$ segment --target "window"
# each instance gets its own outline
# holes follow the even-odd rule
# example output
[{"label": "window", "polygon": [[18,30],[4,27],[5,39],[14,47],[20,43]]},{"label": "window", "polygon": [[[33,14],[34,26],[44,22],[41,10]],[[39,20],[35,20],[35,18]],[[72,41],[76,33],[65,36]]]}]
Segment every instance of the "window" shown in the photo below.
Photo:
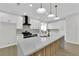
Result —
[{"label": "window", "polygon": [[47,29],[47,23],[41,23],[41,29],[42,31],[46,31]]}]

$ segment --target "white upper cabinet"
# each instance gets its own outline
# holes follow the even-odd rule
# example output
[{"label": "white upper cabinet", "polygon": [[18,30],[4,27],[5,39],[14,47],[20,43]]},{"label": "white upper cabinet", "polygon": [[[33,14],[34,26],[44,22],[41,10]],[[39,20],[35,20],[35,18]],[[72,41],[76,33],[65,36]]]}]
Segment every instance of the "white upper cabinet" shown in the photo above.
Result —
[{"label": "white upper cabinet", "polygon": [[30,24],[31,24],[30,28],[33,29],[40,29],[40,21],[38,20],[30,19]]},{"label": "white upper cabinet", "polygon": [[23,17],[18,17],[17,22],[17,27],[16,25],[17,29],[23,29]]},{"label": "white upper cabinet", "polygon": [[61,21],[60,21],[48,24],[48,29],[55,29],[59,30],[60,33],[64,35],[65,35],[65,20]]},{"label": "white upper cabinet", "polygon": [[57,21],[59,22],[49,23],[48,25],[48,29],[59,29],[63,28],[64,30],[65,22],[66,21]]},{"label": "white upper cabinet", "polygon": [[17,21],[17,16],[12,15],[4,13],[1,13],[0,11],[0,22],[11,23],[16,23]]},{"label": "white upper cabinet", "polygon": [[3,23],[7,23],[16,24],[16,29],[23,29],[23,17],[12,15],[5,13],[0,12],[0,22]]}]

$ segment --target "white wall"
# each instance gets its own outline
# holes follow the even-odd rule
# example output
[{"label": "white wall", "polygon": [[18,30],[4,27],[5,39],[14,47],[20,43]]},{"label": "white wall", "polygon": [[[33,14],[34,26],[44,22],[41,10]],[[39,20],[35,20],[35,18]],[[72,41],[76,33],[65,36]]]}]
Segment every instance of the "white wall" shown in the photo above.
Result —
[{"label": "white wall", "polygon": [[79,44],[79,14],[75,14],[77,15],[73,15],[66,18],[66,41],[71,43],[78,44]]}]

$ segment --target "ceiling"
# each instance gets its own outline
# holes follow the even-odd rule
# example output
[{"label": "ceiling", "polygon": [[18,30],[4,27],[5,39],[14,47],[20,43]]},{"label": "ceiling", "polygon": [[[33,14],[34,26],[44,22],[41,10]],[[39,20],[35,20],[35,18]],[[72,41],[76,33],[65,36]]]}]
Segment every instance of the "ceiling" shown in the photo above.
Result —
[{"label": "ceiling", "polygon": [[[19,5],[18,5],[15,3],[0,3],[0,11],[3,12],[16,15],[20,15],[23,16],[25,12],[26,14],[27,15],[32,18],[39,19],[37,20],[48,22],[54,20],[53,18],[48,18],[47,15],[48,15],[50,10],[49,11],[50,7],[49,8],[50,4],[46,3],[43,3],[43,7],[46,8],[46,13],[42,14],[38,14],[36,11],[36,9],[40,7],[40,4],[38,3],[22,3]],[[57,9],[58,13],[58,16],[61,18],[63,18],[75,13],[79,13],[79,3],[58,3],[57,6],[58,4],[58,11]],[[55,7],[53,7],[57,4],[54,3],[52,3],[52,11],[55,15]],[[34,6],[31,7],[28,5],[32,4]]]}]

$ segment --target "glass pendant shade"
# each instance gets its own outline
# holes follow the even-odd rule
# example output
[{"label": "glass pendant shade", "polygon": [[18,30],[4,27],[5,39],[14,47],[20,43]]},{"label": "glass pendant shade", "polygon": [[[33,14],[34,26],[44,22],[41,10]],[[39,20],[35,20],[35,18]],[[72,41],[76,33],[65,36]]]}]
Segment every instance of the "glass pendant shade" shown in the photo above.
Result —
[{"label": "glass pendant shade", "polygon": [[57,11],[57,7],[59,6],[55,5],[56,13],[56,18],[55,16],[54,20],[59,20],[60,18],[59,16],[58,18]]},{"label": "glass pendant shade", "polygon": [[37,13],[42,14],[46,12],[46,9],[44,8],[38,8],[37,11]]},{"label": "glass pendant shade", "polygon": [[59,17],[55,17],[54,20],[59,20],[61,18]]},{"label": "glass pendant shade", "polygon": [[48,17],[55,17],[55,15],[53,14],[49,14]]},{"label": "glass pendant shade", "polygon": [[50,12],[48,16],[49,17],[54,17],[55,16],[52,12],[52,4],[50,2]]},{"label": "glass pendant shade", "polygon": [[42,14],[46,12],[46,9],[42,7],[42,3],[41,2],[40,6],[41,7],[36,10],[38,12],[36,13]]}]

